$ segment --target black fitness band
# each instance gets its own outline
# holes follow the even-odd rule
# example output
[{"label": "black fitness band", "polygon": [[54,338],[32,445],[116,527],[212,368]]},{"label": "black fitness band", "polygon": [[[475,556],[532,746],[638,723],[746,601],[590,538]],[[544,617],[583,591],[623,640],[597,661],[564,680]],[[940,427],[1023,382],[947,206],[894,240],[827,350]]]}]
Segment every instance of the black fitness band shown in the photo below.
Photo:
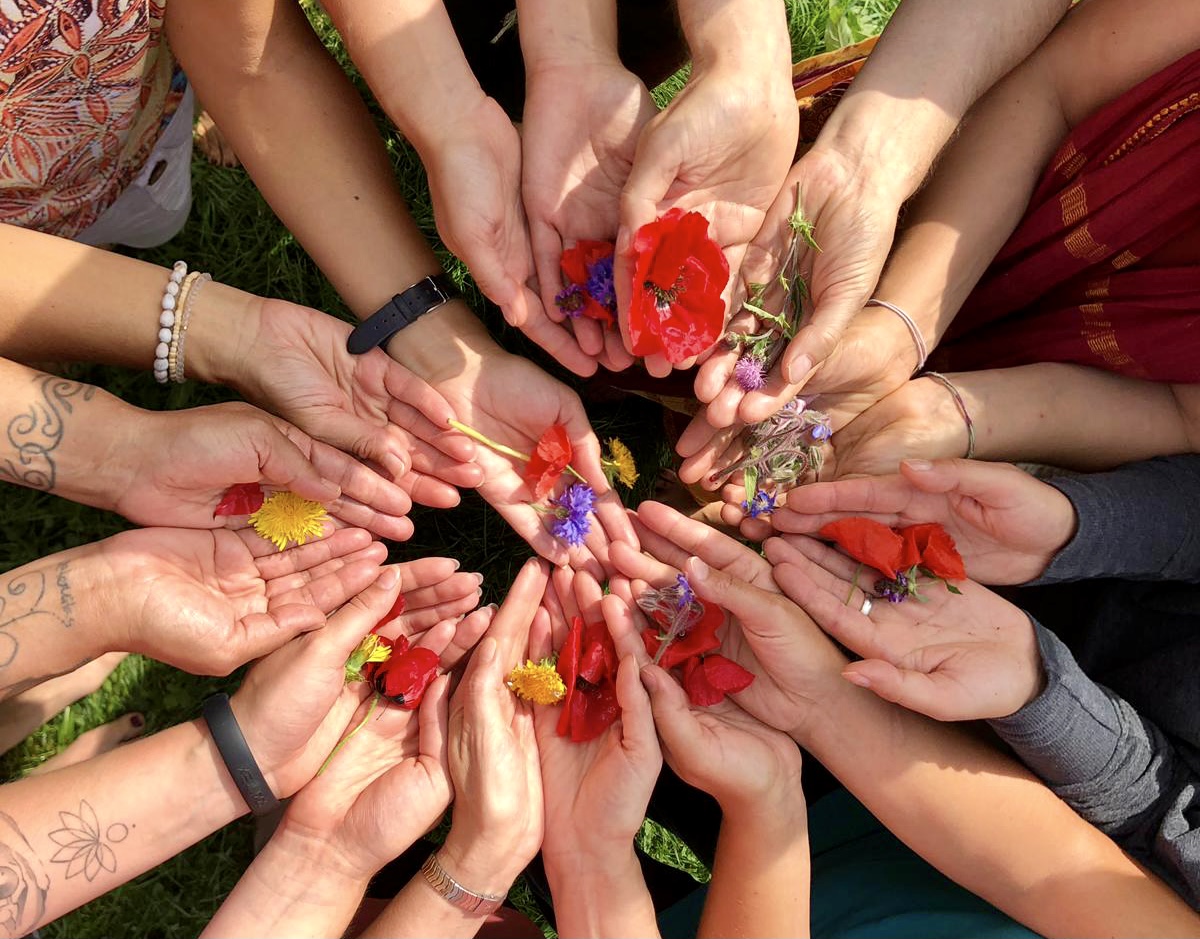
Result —
[{"label": "black fitness band", "polygon": [[229,696],[223,693],[218,693],[206,699],[203,704],[202,713],[215,743],[234,782],[253,815],[258,816],[267,814],[277,809],[281,804],[271,790],[256,761],[247,743],[231,707]]},{"label": "black fitness band", "polygon": [[384,343],[398,332],[426,314],[446,303],[457,298],[458,293],[445,273],[425,278],[396,295],[375,313],[355,327],[347,339],[347,350],[352,354],[363,354]]}]

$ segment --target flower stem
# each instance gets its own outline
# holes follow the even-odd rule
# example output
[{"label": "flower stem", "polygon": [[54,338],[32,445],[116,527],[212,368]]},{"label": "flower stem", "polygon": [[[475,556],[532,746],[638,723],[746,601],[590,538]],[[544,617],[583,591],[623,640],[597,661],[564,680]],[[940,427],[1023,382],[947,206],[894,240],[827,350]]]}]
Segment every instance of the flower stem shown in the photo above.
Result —
[{"label": "flower stem", "polygon": [[[493,440],[473,428],[454,419],[447,421],[451,427],[479,442],[499,453],[527,463],[531,460],[531,455],[507,446]],[[588,482],[576,469],[569,465],[565,469],[581,482]]]},{"label": "flower stem", "polygon": [[858,586],[857,579],[863,567],[862,562],[859,562],[855,570],[852,580],[851,586],[846,598],[844,605],[848,606],[852,598],[853,590]]},{"label": "flower stem", "polygon": [[337,744],[322,764],[316,774],[318,777],[325,771],[334,758],[351,738],[365,725],[372,715],[377,706],[380,699],[379,693],[375,692],[367,712],[359,723],[344,737]]}]

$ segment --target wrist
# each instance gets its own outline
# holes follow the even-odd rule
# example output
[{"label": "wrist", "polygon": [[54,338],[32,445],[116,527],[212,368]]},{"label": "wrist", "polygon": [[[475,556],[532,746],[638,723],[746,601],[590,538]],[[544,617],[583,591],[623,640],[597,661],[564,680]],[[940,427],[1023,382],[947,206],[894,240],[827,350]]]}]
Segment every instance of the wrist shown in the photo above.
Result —
[{"label": "wrist", "polygon": [[350,857],[337,846],[333,837],[336,833],[319,832],[295,822],[290,811],[285,813],[279,825],[263,850],[264,855],[269,848],[284,860],[279,862],[279,869],[288,881],[317,882],[348,893],[364,892],[369,881],[384,866],[377,861]]},{"label": "wrist", "polygon": [[617,10],[612,0],[590,0],[580,3],[562,4],[545,0],[518,0],[516,6],[519,20],[524,26],[519,32],[522,54],[529,80],[545,71],[566,68],[586,71],[595,67],[621,66],[618,54]]},{"label": "wrist", "polygon": [[391,357],[433,386],[477,368],[487,357],[504,353],[481,322],[462,300],[454,300],[421,317],[391,338],[383,347]]},{"label": "wrist", "polygon": [[438,850],[443,868],[456,881],[473,893],[497,896],[506,894],[517,877],[532,858],[525,856],[516,856],[512,850],[499,850],[488,844],[482,839],[460,834],[453,824],[445,842]]},{"label": "wrist", "polygon": [[77,635],[84,638],[89,658],[110,652],[133,652],[138,644],[135,640],[139,609],[145,597],[139,597],[136,584],[140,576],[141,558],[124,548],[125,539],[121,533],[65,553],[57,562],[56,582],[61,594],[71,599],[64,603],[64,613],[69,612],[74,626],[81,627]]},{"label": "wrist", "polygon": [[692,60],[693,78],[722,69],[732,78],[768,75],[775,76],[781,67],[787,70],[789,90],[792,49],[784,4],[743,3],[723,3],[719,9],[695,9],[701,4],[681,2],[678,6],[680,23]]},{"label": "wrist", "polygon": [[254,352],[261,319],[263,299],[253,294],[213,281],[197,296],[189,322],[187,342],[186,375],[200,381],[227,386],[239,390],[247,383],[248,364],[254,361]]}]

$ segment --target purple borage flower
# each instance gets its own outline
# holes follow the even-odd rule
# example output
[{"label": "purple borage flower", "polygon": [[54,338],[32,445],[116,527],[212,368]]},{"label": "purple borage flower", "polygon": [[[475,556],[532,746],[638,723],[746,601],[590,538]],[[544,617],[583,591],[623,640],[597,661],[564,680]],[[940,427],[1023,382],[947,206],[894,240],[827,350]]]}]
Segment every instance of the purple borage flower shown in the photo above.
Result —
[{"label": "purple borage flower", "polygon": [[569,486],[559,495],[551,500],[551,505],[555,506],[551,530],[554,535],[571,546],[581,546],[590,530],[589,514],[594,510],[595,494],[591,487],[582,483],[576,483]]},{"label": "purple borage flower", "polygon": [[743,511],[751,518],[770,515],[776,508],[776,498],[774,494],[763,490],[758,490],[754,495],[753,499],[742,503]]}]

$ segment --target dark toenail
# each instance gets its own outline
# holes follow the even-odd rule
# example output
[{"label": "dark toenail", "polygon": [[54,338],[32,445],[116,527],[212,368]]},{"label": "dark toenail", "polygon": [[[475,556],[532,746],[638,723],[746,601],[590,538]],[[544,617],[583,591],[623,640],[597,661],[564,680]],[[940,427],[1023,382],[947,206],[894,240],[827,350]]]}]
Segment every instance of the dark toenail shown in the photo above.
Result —
[{"label": "dark toenail", "polygon": [[135,728],[141,728],[144,724],[144,718],[139,714],[135,714],[131,716],[130,721],[131,725]]}]

